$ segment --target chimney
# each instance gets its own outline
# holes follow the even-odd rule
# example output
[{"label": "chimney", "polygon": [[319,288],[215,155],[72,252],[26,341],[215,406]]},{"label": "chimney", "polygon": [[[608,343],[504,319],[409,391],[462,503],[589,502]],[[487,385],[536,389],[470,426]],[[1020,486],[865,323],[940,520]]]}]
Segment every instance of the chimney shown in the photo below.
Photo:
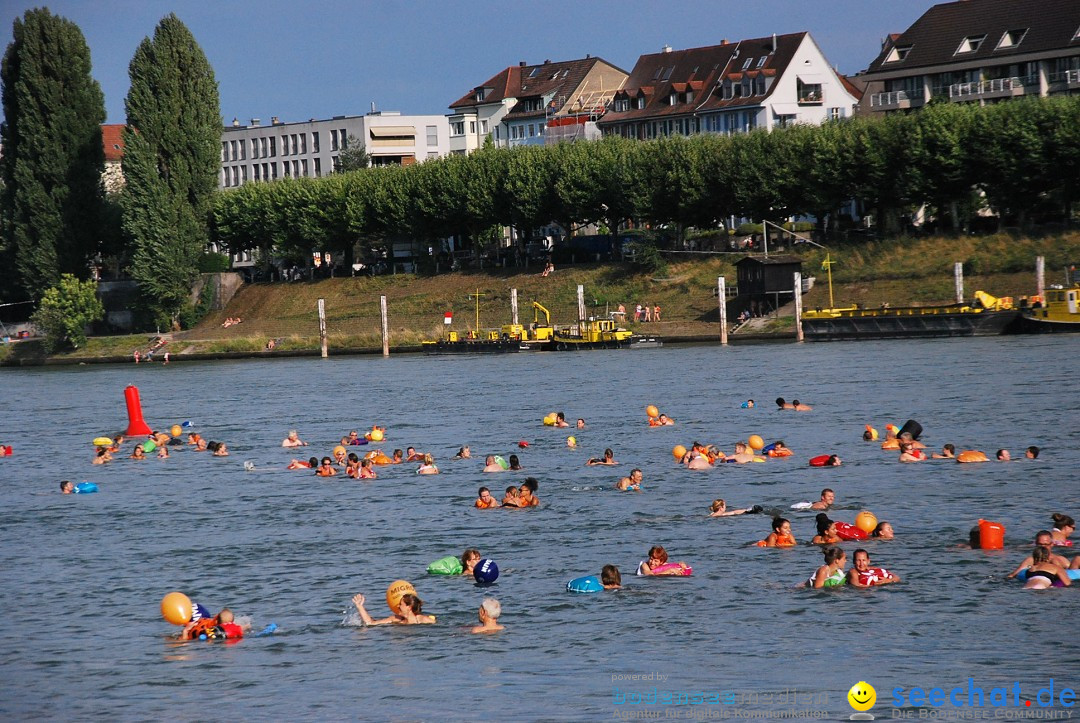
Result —
[{"label": "chimney", "polygon": [[373,114],[376,112],[376,105],[374,101],[372,101],[370,105],[370,113]]},{"label": "chimney", "polygon": [[271,118],[271,122],[272,126],[280,125],[281,123],[278,116],[272,116]]},{"label": "chimney", "polygon": [[590,53],[587,53],[585,57],[585,59],[590,59],[592,57]]},{"label": "chimney", "polygon": [[259,127],[261,124],[261,119],[257,118],[254,118],[250,119],[250,126],[255,127]]},{"label": "chimney", "polygon": [[551,60],[549,59],[545,59],[543,64],[546,65],[551,63]]},{"label": "chimney", "polygon": [[232,127],[236,128],[240,127],[240,123],[238,119],[239,118],[234,117],[232,121]]},{"label": "chimney", "polygon": [[772,51],[774,54],[777,50],[777,36],[774,32],[772,35]]},{"label": "chimney", "polygon": [[728,39],[724,38],[722,38],[721,43],[719,44],[724,45],[728,44]]},{"label": "chimney", "polygon": [[519,67],[526,67],[526,61],[522,60],[523,61],[519,61]]},{"label": "chimney", "polygon": [[668,53],[672,52],[672,47],[669,45],[665,44],[662,48],[662,53]]}]

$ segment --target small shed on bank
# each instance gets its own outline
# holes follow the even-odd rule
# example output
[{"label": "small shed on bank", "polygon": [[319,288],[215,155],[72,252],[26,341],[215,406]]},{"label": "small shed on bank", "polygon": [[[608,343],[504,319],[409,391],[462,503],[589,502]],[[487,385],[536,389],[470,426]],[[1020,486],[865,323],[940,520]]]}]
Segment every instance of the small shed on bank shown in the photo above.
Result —
[{"label": "small shed on bank", "polygon": [[738,295],[736,301],[740,308],[749,309],[756,315],[764,314],[776,309],[794,299],[794,272],[802,272],[802,261],[796,256],[774,255],[767,257],[746,257],[736,263]]}]

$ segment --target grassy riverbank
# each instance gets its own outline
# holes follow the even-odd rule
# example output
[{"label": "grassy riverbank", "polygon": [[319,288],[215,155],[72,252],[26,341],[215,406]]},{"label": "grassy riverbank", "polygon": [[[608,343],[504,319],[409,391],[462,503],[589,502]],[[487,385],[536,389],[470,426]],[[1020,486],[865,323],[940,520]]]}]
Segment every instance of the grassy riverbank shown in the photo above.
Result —
[{"label": "grassy riverbank", "polygon": [[[452,312],[454,330],[475,326],[476,307],[473,295],[480,293],[480,327],[494,327],[511,321],[511,289],[518,289],[519,317],[524,323],[533,320],[532,300],[549,309],[554,323],[570,323],[577,315],[576,286],[583,285],[589,315],[604,315],[624,303],[630,313],[638,302],[661,306],[661,322],[628,324],[633,330],[668,336],[719,336],[716,278],[723,274],[731,287],[736,284],[735,264],[742,255],[673,256],[662,273],[646,273],[625,264],[598,264],[563,267],[547,278],[515,269],[451,273],[428,278],[408,275],[349,278],[287,284],[256,284],[243,287],[225,310],[212,313],[193,329],[173,335],[168,347],[174,356],[260,351],[273,338],[278,352],[318,349],[317,299],[325,299],[329,344],[332,349],[369,349],[381,347],[379,297],[387,296],[391,345],[407,348],[442,334],[444,313]],[[1080,232],[1061,236],[1038,239],[1014,238],[1004,234],[986,237],[906,239],[866,243],[832,249],[835,304],[867,306],[948,303],[954,298],[953,263],[964,262],[966,297],[979,288],[997,296],[1031,295],[1035,289],[1035,256],[1046,256],[1047,284],[1064,282],[1063,266],[1080,259]],[[107,357],[129,357],[134,349],[147,347],[155,334],[91,338],[85,347],[52,357],[69,362]],[[816,249],[804,253],[804,276],[815,276],[818,282],[804,299],[806,309],[829,305],[826,273],[820,269],[826,252]],[[32,361],[45,358],[38,343],[23,342],[0,347],[0,362]],[[766,333],[791,334],[792,324],[783,318],[767,326]],[[229,317],[243,319],[240,325],[220,326]]]}]

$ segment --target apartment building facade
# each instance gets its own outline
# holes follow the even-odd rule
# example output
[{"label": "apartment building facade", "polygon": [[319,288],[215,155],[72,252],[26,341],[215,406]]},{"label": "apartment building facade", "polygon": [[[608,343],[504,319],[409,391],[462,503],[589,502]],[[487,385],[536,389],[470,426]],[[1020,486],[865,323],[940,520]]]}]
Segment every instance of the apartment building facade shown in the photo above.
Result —
[{"label": "apartment building facade", "polygon": [[938,99],[985,104],[1021,97],[1080,93],[1080,3],[1075,0],[962,0],[932,6],[905,32],[887,37],[879,54],[859,78],[867,84],[859,112],[871,114],[914,110]]},{"label": "apartment building facade", "polygon": [[629,77],[625,71],[600,58],[588,56],[581,59],[554,62],[546,59],[542,64],[529,65],[523,61],[502,71],[450,104],[451,153],[468,153],[482,146],[489,135],[497,147],[512,147],[520,145],[541,145],[555,140],[587,136],[590,130],[598,137],[594,122],[605,113],[612,98]]},{"label": "apartment building facade", "polygon": [[371,165],[408,165],[449,154],[450,131],[447,117],[440,115],[404,116],[397,112],[377,111],[361,116],[336,116],[331,119],[284,123],[273,117],[270,125],[264,127],[259,119],[252,119],[247,126],[235,121],[222,132],[219,188],[231,188],[253,181],[269,181],[281,178],[320,177],[334,173],[341,154],[353,142],[360,141],[370,158]]},{"label": "apartment building facade", "polygon": [[666,135],[689,135],[704,132],[730,134],[802,123],[815,124],[851,116],[860,96],[859,90],[830,66],[821,50],[807,31],[731,42],[723,41],[718,45],[680,50],[665,47],[660,53],[641,55],[624,87],[614,94],[611,107],[598,124],[603,133],[638,139],[648,139]]}]

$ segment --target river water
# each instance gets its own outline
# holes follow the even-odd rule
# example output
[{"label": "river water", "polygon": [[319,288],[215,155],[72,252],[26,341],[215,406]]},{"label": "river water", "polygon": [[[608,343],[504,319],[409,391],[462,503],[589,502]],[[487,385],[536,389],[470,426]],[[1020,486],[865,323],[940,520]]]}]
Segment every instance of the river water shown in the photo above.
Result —
[{"label": "river water", "polygon": [[[1080,514],[1080,428],[1076,417],[1077,338],[1047,337],[684,348],[464,357],[367,357],[5,370],[0,442],[14,446],[14,457],[0,460],[1,603],[10,623],[0,646],[0,714],[7,718],[230,720],[241,719],[608,719],[627,716],[848,718],[847,690],[860,679],[877,688],[877,717],[972,713],[971,708],[894,705],[892,689],[975,687],[1009,687],[1008,707],[975,710],[991,718],[1061,712],[1061,689],[1080,687],[1076,623],[1080,590],[1027,591],[1004,579],[1054,512]],[[838,494],[832,518],[851,522],[862,508],[895,525],[897,540],[867,543],[875,562],[901,575],[904,583],[870,590],[795,590],[821,561],[818,548],[760,549],[752,544],[770,531],[766,514],[712,520],[705,515],[712,499],[785,510],[801,542],[814,535],[813,513],[787,510],[791,503],[815,499],[826,485]],[[163,428],[188,419],[205,438],[227,441],[232,456],[219,459],[181,447],[169,458],[91,466],[91,438],[125,428],[123,388],[138,385],[149,424]],[[327,480],[283,469],[293,456],[326,455],[344,433],[376,423],[388,427],[387,451],[411,445],[434,454],[443,474],[417,477],[414,464],[380,468],[377,481]],[[1009,448],[1017,458],[1030,443],[1044,448],[1039,460],[975,465],[936,462],[908,465],[860,438],[864,423],[901,425],[909,417],[921,422],[928,447]],[[171,642],[158,608],[163,594],[182,590],[215,612],[226,604],[259,628],[276,621],[278,633],[229,644]],[[694,472],[672,464],[671,447],[701,439],[727,450],[752,433],[787,442],[794,458]],[[353,593],[367,593],[373,614],[385,615],[384,590],[398,578],[412,580],[437,626],[364,628],[348,612]],[[503,573],[495,586],[425,575],[426,563],[472,546],[497,561]],[[539,509],[476,511],[471,505],[481,484],[500,491],[528,474],[540,479]],[[632,572],[654,543],[695,567],[690,579],[638,579]],[[608,563],[621,567],[625,590],[595,595],[567,594],[564,583]],[[1005,551],[973,551],[959,546],[979,517],[1006,525]],[[489,594],[502,601],[505,632],[470,636],[480,601]],[[481,474],[484,453],[520,454],[526,473]],[[544,428],[540,419],[552,410],[588,420],[585,431]],[[62,496],[56,489],[61,478],[99,483],[99,494]],[[610,488],[635,465],[645,472],[641,495]],[[674,428],[648,429],[643,409],[652,403],[678,421]],[[314,444],[298,454],[277,446],[291,427]],[[814,405],[812,413],[779,412],[771,400],[780,395]],[[840,468],[810,469],[805,460],[823,452],[842,456]],[[584,467],[610,445],[621,467]],[[1034,696],[1054,679],[1055,707],[1041,708]],[[682,695],[702,705],[664,706],[659,702]],[[450,460],[467,443],[479,459]]]}]

